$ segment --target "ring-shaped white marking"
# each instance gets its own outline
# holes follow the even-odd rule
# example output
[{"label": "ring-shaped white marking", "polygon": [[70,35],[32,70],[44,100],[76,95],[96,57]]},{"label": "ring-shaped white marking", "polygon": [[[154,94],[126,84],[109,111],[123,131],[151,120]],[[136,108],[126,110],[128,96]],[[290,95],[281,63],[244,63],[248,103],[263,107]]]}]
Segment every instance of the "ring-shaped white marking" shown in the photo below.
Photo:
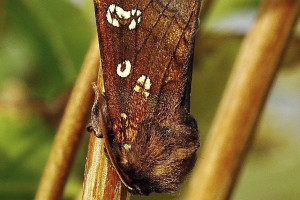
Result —
[{"label": "ring-shaped white marking", "polygon": [[[131,70],[131,64],[129,60],[125,60],[124,62],[117,65],[117,73],[120,77],[124,78],[128,76],[130,74]],[[125,68],[122,72],[121,68],[122,70],[122,65],[125,65]]]},{"label": "ring-shaped white marking", "polygon": [[[141,21],[141,17],[142,12],[140,10],[134,9],[127,11],[120,7],[115,5],[116,4],[112,4],[108,7],[106,17],[108,22],[112,25],[116,27],[120,27],[120,25],[125,25],[124,22],[121,21],[126,20],[132,19],[127,23],[126,22],[126,26],[128,26],[128,29],[131,30],[135,29],[137,26]],[[113,16],[117,16],[117,18],[113,18]],[[113,14],[115,15],[112,15]]]}]

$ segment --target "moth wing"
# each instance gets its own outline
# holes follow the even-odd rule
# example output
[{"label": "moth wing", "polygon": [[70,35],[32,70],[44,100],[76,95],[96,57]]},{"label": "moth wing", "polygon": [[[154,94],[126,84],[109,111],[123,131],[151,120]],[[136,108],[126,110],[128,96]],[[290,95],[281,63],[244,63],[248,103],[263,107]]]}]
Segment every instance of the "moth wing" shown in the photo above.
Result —
[{"label": "moth wing", "polygon": [[[111,151],[112,144],[106,134],[106,146],[109,150],[109,156],[121,179],[128,187],[133,186],[132,191],[142,194],[148,194],[152,191],[172,191],[177,187],[173,186],[169,190],[167,185],[163,190],[153,189],[150,183],[150,188],[144,188],[143,184],[132,186],[132,179],[122,172],[126,167],[122,161],[126,161],[127,149],[138,150],[149,151],[153,152],[152,149],[145,149],[144,146],[151,145],[149,143],[142,145],[138,148],[133,147],[139,143],[134,143],[137,133],[138,125],[144,127],[141,122],[149,121],[153,122],[152,118],[160,108],[166,108],[163,114],[172,115],[172,110],[182,106],[188,109],[189,101],[191,76],[192,49],[195,32],[197,26],[200,3],[198,0],[115,0],[94,0],[101,57],[106,97],[114,135],[119,148],[117,153]],[[180,178],[177,174],[172,184],[179,182]],[[198,148],[197,138],[193,137],[195,141],[194,148]],[[181,170],[181,174],[186,174],[187,170]],[[196,133],[196,130],[190,131],[192,135]],[[149,137],[149,130],[148,132],[144,134]],[[196,149],[191,149],[192,154]],[[118,164],[115,160],[121,160]],[[186,154],[187,158],[191,154]]]},{"label": "moth wing", "polygon": [[[115,2],[111,1],[102,2],[104,1],[95,0],[96,17],[97,21],[105,89],[112,121],[115,121],[120,118],[121,113],[130,113],[143,112],[143,117],[149,113],[155,112],[155,105],[158,101],[161,92],[171,90],[173,93],[172,97],[179,103],[183,100],[183,104],[188,107],[190,91],[185,90],[190,88],[191,73],[189,73],[191,69],[192,48],[197,22],[196,18],[198,17],[200,4],[199,0],[187,0],[183,1],[175,0],[146,0],[142,1],[132,0]],[[144,110],[135,110],[135,107],[147,106],[149,101],[153,104]],[[133,96],[138,92],[144,93],[134,99]],[[144,102],[140,102],[142,97],[145,98]]]}]

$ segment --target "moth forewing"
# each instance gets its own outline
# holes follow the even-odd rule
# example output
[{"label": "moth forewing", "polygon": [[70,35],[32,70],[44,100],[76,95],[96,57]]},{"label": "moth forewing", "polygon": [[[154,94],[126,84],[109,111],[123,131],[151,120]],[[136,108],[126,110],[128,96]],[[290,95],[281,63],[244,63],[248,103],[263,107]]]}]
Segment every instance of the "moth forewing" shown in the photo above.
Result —
[{"label": "moth forewing", "polygon": [[[107,106],[99,106],[100,113],[103,113],[102,109],[107,108],[107,115],[106,119],[97,116],[94,107],[92,113],[92,125],[94,129],[105,129],[104,137],[108,156],[125,186],[132,192],[146,195],[152,192],[174,192],[183,180],[184,176],[190,172],[195,160],[195,153],[199,146],[197,126],[195,120],[189,113],[189,102],[191,73],[191,62],[195,32],[198,21],[200,2],[195,0],[129,0],[125,1],[99,0],[94,0],[97,25],[98,32]],[[103,126],[105,122],[112,125]]]}]

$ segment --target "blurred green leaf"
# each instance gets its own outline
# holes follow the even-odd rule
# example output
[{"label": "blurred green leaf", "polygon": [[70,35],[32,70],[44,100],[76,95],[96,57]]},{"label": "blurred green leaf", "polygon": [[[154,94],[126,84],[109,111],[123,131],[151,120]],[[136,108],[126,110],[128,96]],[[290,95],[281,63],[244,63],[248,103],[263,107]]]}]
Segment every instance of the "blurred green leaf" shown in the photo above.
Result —
[{"label": "blurred green leaf", "polygon": [[[68,1],[60,1],[56,0],[52,1],[24,0],[10,0],[5,2],[5,6],[6,16],[4,38],[2,42],[2,48],[9,51],[0,51],[0,57],[6,58],[2,65],[5,69],[4,73],[1,73],[3,78],[12,75],[25,79],[28,84],[32,95],[49,99],[55,95],[63,88],[71,84],[75,79],[92,35],[95,28],[91,23],[84,18],[80,10]],[[24,70],[15,71],[17,66]]]},{"label": "blurred green leaf", "polygon": [[21,112],[15,109],[6,109],[0,111],[0,131],[1,135],[0,144],[0,155],[1,159],[0,170],[0,199],[25,199],[30,197],[32,199],[43,168],[47,157],[53,136],[51,129],[39,118],[26,110]]}]

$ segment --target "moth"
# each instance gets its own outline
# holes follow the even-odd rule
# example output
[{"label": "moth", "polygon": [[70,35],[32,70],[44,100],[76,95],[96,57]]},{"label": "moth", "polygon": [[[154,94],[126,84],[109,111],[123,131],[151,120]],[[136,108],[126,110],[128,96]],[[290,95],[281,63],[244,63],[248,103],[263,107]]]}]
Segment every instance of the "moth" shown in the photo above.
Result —
[{"label": "moth", "polygon": [[[194,118],[190,115],[189,110],[191,83],[191,77],[195,32],[197,27],[200,4],[200,0],[94,0],[96,21],[99,41],[104,83],[104,91],[95,84],[93,85],[96,95],[92,111],[90,130],[94,131],[96,135],[104,137],[107,156],[118,174],[121,181],[131,193],[146,195],[152,192],[175,192],[184,178],[191,170],[195,162],[196,152],[199,147],[197,124]],[[98,98],[102,95],[101,102]]]}]

